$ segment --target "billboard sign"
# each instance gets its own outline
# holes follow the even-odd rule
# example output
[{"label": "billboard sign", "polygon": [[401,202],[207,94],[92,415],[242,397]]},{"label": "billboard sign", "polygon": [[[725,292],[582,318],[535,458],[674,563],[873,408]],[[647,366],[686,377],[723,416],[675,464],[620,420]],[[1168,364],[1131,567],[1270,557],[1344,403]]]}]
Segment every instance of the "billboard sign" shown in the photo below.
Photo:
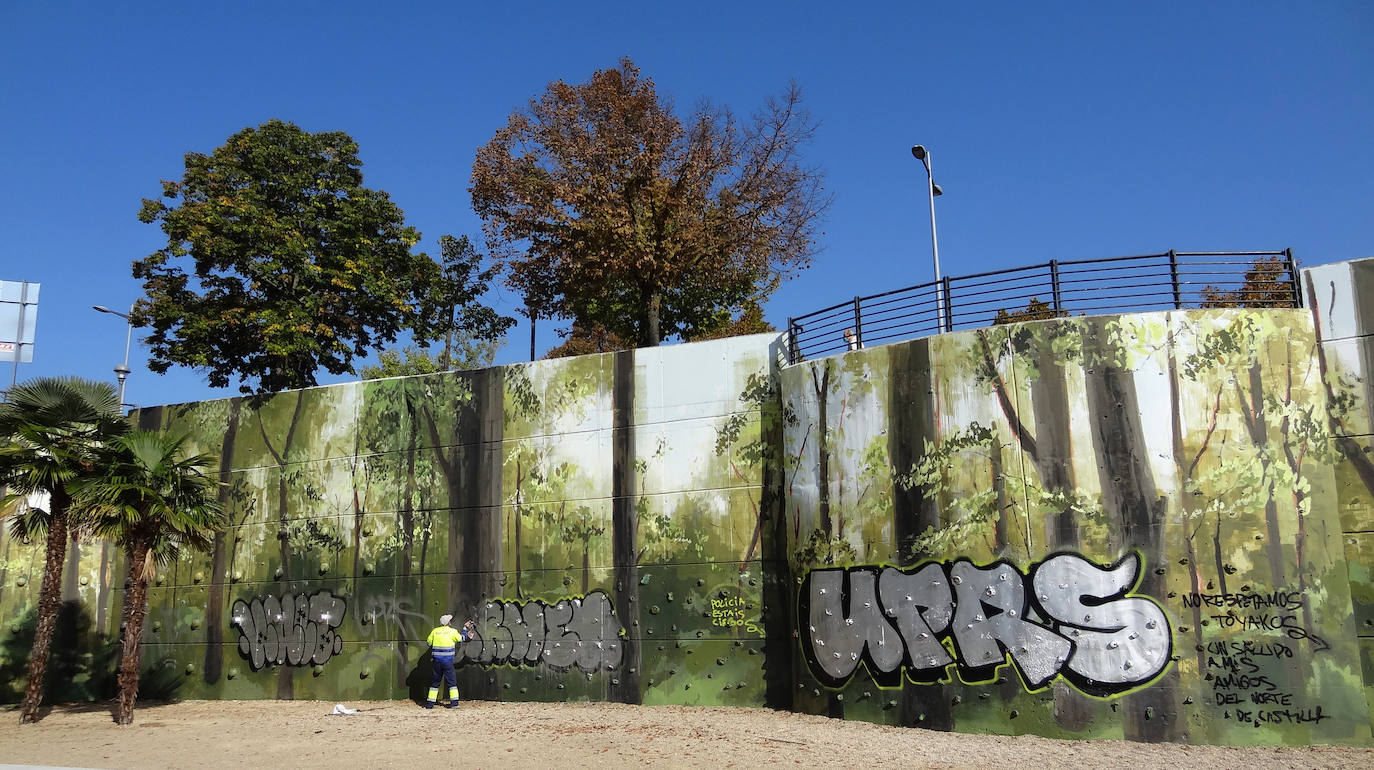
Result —
[{"label": "billboard sign", "polygon": [[0,362],[28,363],[32,361],[35,337],[38,299],[40,284],[29,282],[0,280]]}]

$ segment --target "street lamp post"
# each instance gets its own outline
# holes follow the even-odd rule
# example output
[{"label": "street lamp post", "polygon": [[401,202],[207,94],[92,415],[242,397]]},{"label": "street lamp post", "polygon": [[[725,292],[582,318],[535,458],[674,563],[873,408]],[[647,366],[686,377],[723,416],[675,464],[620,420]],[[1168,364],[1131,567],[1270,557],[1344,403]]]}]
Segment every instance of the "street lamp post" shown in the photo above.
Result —
[{"label": "street lamp post", "polygon": [[930,223],[936,292],[937,328],[941,330],[947,331],[945,322],[944,301],[941,282],[941,273],[938,248],[935,213],[935,197],[942,195],[942,188],[933,182],[932,166],[929,151],[922,145],[916,145],[911,148],[911,152],[914,157],[921,161],[927,173],[930,217]]},{"label": "street lamp post", "polygon": [[131,317],[132,307],[129,314],[119,312],[104,306],[97,305],[92,308],[99,312],[111,314],[125,319],[127,323],[126,340],[123,363],[113,368],[118,380],[118,399],[122,413],[125,403],[124,399],[125,395],[126,380],[131,370],[128,365],[132,330],[133,326]]}]

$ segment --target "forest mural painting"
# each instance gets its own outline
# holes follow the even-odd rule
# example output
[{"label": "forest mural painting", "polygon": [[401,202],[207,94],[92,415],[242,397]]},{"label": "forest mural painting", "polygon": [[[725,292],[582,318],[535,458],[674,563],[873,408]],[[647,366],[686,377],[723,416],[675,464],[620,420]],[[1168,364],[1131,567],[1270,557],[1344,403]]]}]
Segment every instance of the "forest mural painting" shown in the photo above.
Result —
[{"label": "forest mural painting", "polygon": [[[1352,539],[1351,511],[1368,510],[1374,489],[1356,423],[1367,420],[1363,370],[1323,342],[1308,311],[1212,310],[1034,321],[950,334],[783,366],[772,334],[145,409],[140,426],[189,436],[196,449],[219,456],[220,498],[232,520],[209,554],[185,554],[151,587],[144,657],[148,690],[182,698],[401,699],[421,695],[428,682],[425,636],[443,612],[477,621],[477,637],[460,647],[459,686],[464,698],[765,706],[901,725],[968,731],[1217,743],[1368,743],[1371,731],[1357,615],[1369,582]],[[56,698],[103,698],[109,649],[119,633],[120,555],[99,541],[71,549]],[[0,534],[0,674],[22,672],[42,559],[37,547]]]},{"label": "forest mural painting", "polygon": [[[1305,311],[1216,310],[1048,320],[1007,325],[852,352],[787,368],[781,374],[784,411],[797,417],[785,426],[784,455],[790,570],[804,577],[799,604],[804,665],[798,666],[798,709],[837,716],[960,730],[1215,743],[1366,742],[1369,722],[1335,492],[1343,458],[1332,424],[1360,401],[1328,393],[1311,316]],[[1088,581],[1078,584],[1043,572],[1070,563]],[[1125,663],[1150,673],[1136,680]]]},{"label": "forest mural painting", "polygon": [[[150,592],[144,661],[154,692],[189,698],[407,698],[428,675],[426,636],[443,612],[477,621],[477,635],[460,649],[460,689],[465,697],[752,705],[764,702],[762,600],[769,505],[761,490],[767,461],[761,426],[766,397],[775,396],[769,351],[776,338],[769,334],[665,349],[590,356],[474,371],[381,380],[141,410],[140,426],[189,436],[194,449],[220,457],[220,496],[232,522],[208,554],[186,554],[159,574]],[[56,690],[68,699],[99,699],[104,651],[118,636],[122,565],[116,552],[95,541],[74,549],[62,669],[71,680]],[[41,548],[4,538],[0,611],[5,630],[0,670],[20,665],[34,597],[28,591],[42,565]],[[712,605],[731,607],[730,618],[709,619]]]}]

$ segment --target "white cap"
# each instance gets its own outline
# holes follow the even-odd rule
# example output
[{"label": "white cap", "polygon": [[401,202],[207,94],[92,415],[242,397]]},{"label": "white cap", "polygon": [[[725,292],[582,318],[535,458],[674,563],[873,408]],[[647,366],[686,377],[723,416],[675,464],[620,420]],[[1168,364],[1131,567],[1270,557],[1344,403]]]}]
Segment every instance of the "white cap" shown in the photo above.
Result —
[{"label": "white cap", "polygon": [[454,616],[450,614],[445,614],[440,616],[439,621],[441,625],[446,625],[450,624]]}]

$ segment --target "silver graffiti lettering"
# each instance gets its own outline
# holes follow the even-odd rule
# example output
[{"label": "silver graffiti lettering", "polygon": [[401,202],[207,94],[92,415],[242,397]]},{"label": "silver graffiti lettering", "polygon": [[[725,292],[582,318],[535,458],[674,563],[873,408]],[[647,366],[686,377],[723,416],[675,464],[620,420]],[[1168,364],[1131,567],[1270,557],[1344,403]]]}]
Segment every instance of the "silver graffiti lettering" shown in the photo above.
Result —
[{"label": "silver graffiti lettering", "polygon": [[847,611],[839,599],[845,574],[839,571],[818,574],[818,591],[821,596],[832,596],[837,600],[812,603],[810,615],[810,635],[818,649],[817,662],[833,677],[842,677],[851,672],[865,653],[883,670],[890,670],[901,664],[903,652],[897,632],[881,619],[875,583],[875,571],[863,570],[847,575],[850,600]]},{"label": "silver graffiti lettering", "polygon": [[966,559],[924,565],[915,571],[863,566],[810,571],[801,589],[801,618],[807,627],[799,630],[804,655],[815,674],[828,684],[840,686],[864,664],[879,684],[896,685],[904,672],[917,682],[939,679],[953,662],[967,681],[985,681],[1010,660],[1031,689],[1041,689],[1059,675],[1083,692],[1109,696],[1151,680],[1165,668],[1172,652],[1171,630],[1166,614],[1153,600],[1127,593],[1140,574],[1141,560],[1134,554],[1107,568],[1073,554],[1058,554],[1023,573],[1005,562],[981,567]]},{"label": "silver graffiti lettering", "polygon": [[918,668],[942,668],[954,661],[935,635],[948,627],[953,615],[954,605],[948,582],[940,565],[929,564],[912,575],[891,567],[884,569],[880,578],[879,595],[888,615],[902,636],[911,664]]},{"label": "silver graffiti lettering", "polygon": [[1032,687],[1038,688],[1056,675],[1071,650],[1070,642],[1047,628],[1027,621],[1023,616],[1028,609],[1021,574],[1007,564],[1001,564],[982,569],[965,560],[958,560],[951,567],[951,579],[956,585],[956,612],[953,624],[954,638],[962,659],[973,668],[1003,662],[1003,648],[1008,651]]},{"label": "silver graffiti lettering", "polygon": [[622,631],[609,598],[602,591],[593,591],[583,598],[563,599],[552,605],[533,600],[522,606],[514,602],[487,601],[479,612],[475,636],[460,647],[461,659],[481,665],[531,665],[540,662],[558,670],[566,670],[575,666],[586,673],[617,669],[623,656],[620,641]]},{"label": "silver graffiti lettering", "polygon": [[[1073,556],[1061,555],[1047,560],[1035,571],[1034,584],[1044,610],[1060,622],[1060,630],[1074,642],[1074,653],[1067,666],[1084,677],[1099,682],[1123,684],[1149,679],[1162,670],[1169,660],[1170,636],[1169,625],[1162,609],[1146,599],[1126,597],[1126,591],[1139,574],[1139,559],[1132,555],[1113,568],[1103,568]],[[1084,604],[1083,597],[1093,597],[1092,605]]]},{"label": "silver graffiti lettering", "polygon": [[346,609],[345,601],[326,590],[312,594],[256,597],[250,600],[237,599],[232,607],[231,626],[239,630],[238,649],[254,671],[269,665],[289,665],[293,666],[322,665],[342,650],[342,638],[336,631],[343,621]]}]

